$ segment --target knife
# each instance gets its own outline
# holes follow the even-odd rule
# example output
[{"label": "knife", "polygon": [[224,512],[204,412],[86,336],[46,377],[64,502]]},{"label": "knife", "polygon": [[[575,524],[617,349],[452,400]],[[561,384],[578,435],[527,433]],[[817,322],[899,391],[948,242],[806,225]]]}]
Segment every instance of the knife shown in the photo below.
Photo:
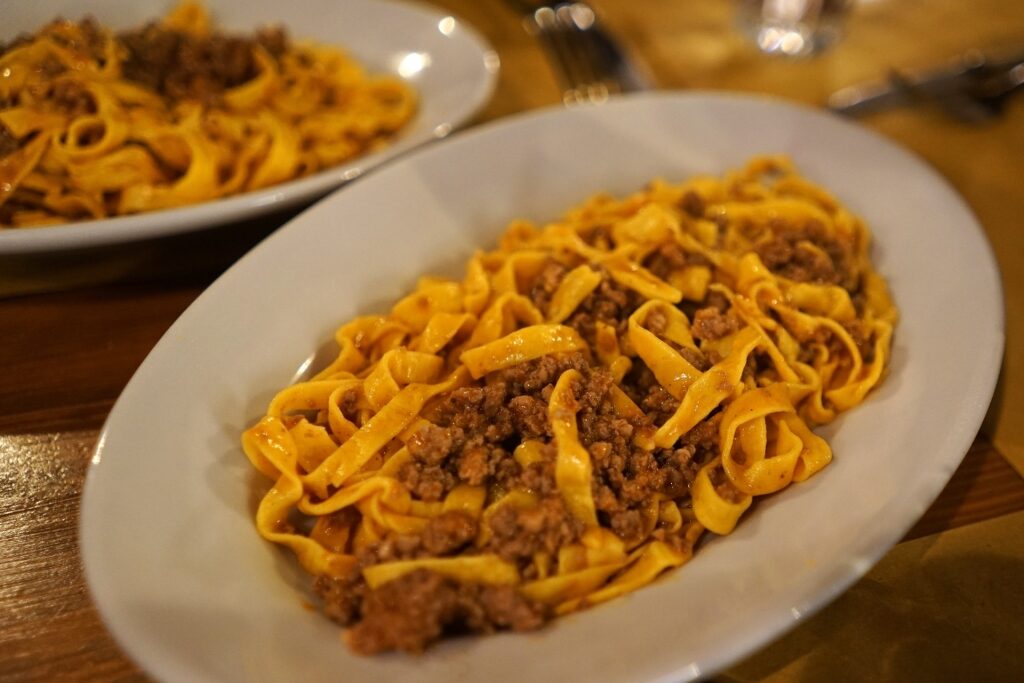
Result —
[{"label": "knife", "polygon": [[832,111],[849,116],[862,116],[897,107],[922,103],[934,103],[959,120],[973,122],[988,120],[997,114],[1003,99],[1021,86],[1021,76],[1024,71],[1024,52],[996,58],[987,57],[979,51],[971,51],[936,69],[916,72],[893,69],[884,80],[842,88],[829,97],[827,105]]}]

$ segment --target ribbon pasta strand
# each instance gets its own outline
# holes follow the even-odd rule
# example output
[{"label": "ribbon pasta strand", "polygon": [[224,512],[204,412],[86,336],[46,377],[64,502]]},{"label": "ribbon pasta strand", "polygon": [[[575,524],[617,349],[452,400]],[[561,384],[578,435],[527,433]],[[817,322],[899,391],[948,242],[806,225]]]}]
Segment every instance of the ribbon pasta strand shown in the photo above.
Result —
[{"label": "ribbon pasta strand", "polygon": [[703,533],[729,534],[759,496],[772,495],[825,469],[834,454],[813,429],[862,402],[885,376],[897,314],[884,281],[870,266],[868,229],[833,197],[799,176],[786,158],[764,156],[721,178],[699,177],[677,185],[658,180],[623,200],[599,195],[547,226],[513,222],[495,250],[474,254],[462,279],[425,278],[388,313],[358,317],[337,329],[337,358],[312,378],[281,390],[241,442],[254,468],[272,482],[255,516],[261,536],[292,551],[311,575],[326,614],[347,627],[347,643],[361,654],[393,649],[420,651],[449,628],[532,630],[550,618],[617,598],[688,562]]},{"label": "ribbon pasta strand", "polygon": [[185,0],[158,24],[116,34],[88,19],[78,22],[55,20],[29,37],[0,48],[0,229],[27,227],[117,216],[182,206],[267,187],[336,166],[388,143],[414,117],[418,102],[414,91],[399,78],[366,74],[362,66],[339,48],[289,41],[281,29],[261,29],[251,38],[213,32],[209,15],[200,3]]}]

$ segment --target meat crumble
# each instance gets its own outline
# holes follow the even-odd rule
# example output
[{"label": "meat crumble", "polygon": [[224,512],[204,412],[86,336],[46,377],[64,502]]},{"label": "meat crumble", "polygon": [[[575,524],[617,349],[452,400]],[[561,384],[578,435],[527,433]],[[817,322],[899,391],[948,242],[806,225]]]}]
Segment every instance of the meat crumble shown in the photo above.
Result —
[{"label": "meat crumble", "polygon": [[116,36],[128,54],[123,64],[123,77],[146,87],[171,100],[187,99],[212,104],[226,90],[252,80],[259,72],[256,56],[257,50],[263,50],[272,57],[277,58],[288,48],[288,38],[281,28],[264,28],[249,37],[229,35],[217,32],[201,37],[166,28],[154,22],[142,28],[121,33]]},{"label": "meat crumble", "polygon": [[0,123],[0,159],[16,151],[20,146],[20,142],[10,131],[6,126]]},{"label": "meat crumble", "polygon": [[[776,364],[779,350],[808,365],[815,360],[784,336],[772,356],[770,344],[744,351],[744,365],[730,369],[747,388],[740,392],[733,379],[711,377],[718,395],[696,423],[667,446],[660,437],[688,399],[686,386],[658,382],[668,363],[656,375],[633,346],[628,320],[647,300],[635,290],[645,290],[607,262],[587,263],[597,282],[563,322],[584,340],[589,349],[553,353],[492,371],[433,397],[419,413],[424,420],[388,445],[388,453],[402,452],[391,472],[417,506],[415,532],[375,531],[364,518],[351,572],[317,578],[314,588],[328,617],[347,627],[346,640],[355,652],[367,654],[396,650],[417,653],[447,634],[535,630],[551,619],[556,608],[533,598],[539,593],[510,586],[461,580],[446,559],[480,556],[508,566],[525,583],[578,568],[573,553],[591,553],[594,536],[567,490],[565,459],[559,461],[560,405],[551,406],[556,384],[574,372],[565,401],[574,413],[577,440],[589,457],[589,485],[602,545],[609,539],[616,552],[631,553],[655,539],[678,551],[690,551],[702,522],[715,529],[701,498],[695,513],[690,490],[698,480],[726,503],[749,505],[750,495],[739,489],[725,468],[733,463],[742,465],[752,442],[767,455],[783,440],[781,423],[754,424],[758,431],[737,432],[733,453],[720,453],[723,416],[730,410],[727,395],[762,399],[745,391],[779,381],[784,369]],[[879,337],[861,314],[871,304],[860,286],[859,264],[851,246],[813,220],[794,226],[774,219],[769,231],[759,233],[756,221],[745,222],[742,239],[774,274],[795,282],[834,285],[845,288],[860,315],[837,326],[802,329],[820,356],[841,356],[852,343],[870,363]],[[716,266],[690,242],[632,245],[644,271],[667,282],[688,268],[720,268],[713,287],[674,304],[687,317],[694,345],[670,333],[674,320],[668,303],[646,309],[643,325],[701,373],[735,353],[736,339],[745,339],[756,294],[729,293],[726,287],[736,275],[726,266]],[[524,272],[514,272],[516,288],[549,320],[556,293],[580,258],[564,259],[556,249],[546,262],[529,257]],[[737,238],[725,230],[727,220],[692,190],[672,202],[680,221],[717,221],[719,242]],[[616,229],[598,213],[580,237],[590,248],[615,249]],[[592,352],[606,327],[615,331],[625,363]],[[409,560],[405,573],[371,588],[364,577],[374,578],[373,566]],[[341,398],[341,413],[353,420],[360,411],[358,392],[349,391]],[[773,298],[764,330],[786,323]],[[343,532],[356,529],[356,520],[342,516],[325,524]],[[455,338],[446,357],[450,371],[466,337]],[[471,512],[462,511],[459,493],[477,495]]]},{"label": "meat crumble", "polygon": [[837,284],[849,290],[855,290],[857,286],[856,274],[851,261],[852,257],[850,250],[827,232],[824,225],[816,221],[811,221],[797,228],[786,225],[779,226],[769,236],[755,246],[755,250],[768,268],[778,275],[800,282],[810,282],[820,284]]},{"label": "meat crumble", "polygon": [[360,619],[346,634],[347,643],[355,652],[368,655],[391,650],[402,650],[413,653],[420,652],[431,642],[439,638],[447,630],[489,633],[501,629],[528,631],[539,627],[551,616],[545,606],[524,598],[513,586],[494,586],[458,582],[426,570],[416,570],[366,593],[361,603]]},{"label": "meat crumble", "polygon": [[[672,500],[685,499],[699,468],[717,454],[717,416],[687,434],[679,448],[648,451],[632,443],[637,430],[658,426],[678,408],[679,401],[666,392],[639,358],[620,386],[643,410],[645,415],[630,420],[620,416],[609,396],[615,382],[610,373],[579,352],[553,354],[491,373],[476,385],[454,389],[441,396],[428,424],[415,431],[405,443],[411,459],[399,469],[397,477],[419,501],[440,502],[457,486],[464,484],[502,491],[523,490],[538,496],[535,506],[499,505],[482,530],[467,516],[449,512],[432,519],[419,535],[390,535],[358,553],[360,568],[397,560],[490,552],[517,567],[524,579],[536,578],[534,560],[538,553],[556,556],[559,549],[580,539],[584,527],[568,510],[554,480],[556,448],[548,414],[549,398],[556,382],[568,370],[577,370],[583,379],[572,388],[579,408],[577,416],[580,443],[589,450],[592,462],[592,491],[600,521],[632,548],[647,535],[641,508],[656,494]],[[356,652],[371,653],[394,649],[417,652],[447,632],[535,629],[551,616],[542,606],[523,599],[513,589],[456,583],[430,571],[417,571],[372,590],[356,577],[322,578],[314,585],[328,617],[351,627],[347,641]],[[593,335],[597,319],[625,331],[625,322],[642,301],[606,276],[568,322],[585,335]],[[544,308],[566,269],[548,266],[538,275],[530,291],[537,305]],[[511,454],[526,440],[540,443],[541,459],[522,466]],[[729,323],[708,324],[719,336],[739,327],[726,314],[713,307],[705,309]],[[693,360],[706,368],[709,362],[695,351]],[[475,545],[476,538],[486,538],[484,545]]]}]

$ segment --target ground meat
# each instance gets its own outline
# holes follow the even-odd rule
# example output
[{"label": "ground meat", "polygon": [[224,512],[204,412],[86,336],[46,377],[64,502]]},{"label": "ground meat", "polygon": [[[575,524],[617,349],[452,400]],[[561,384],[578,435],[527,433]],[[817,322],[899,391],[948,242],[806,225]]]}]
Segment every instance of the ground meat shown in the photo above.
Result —
[{"label": "ground meat", "polygon": [[640,513],[636,510],[623,510],[610,515],[610,525],[613,531],[629,545],[637,543],[643,539],[643,521]]},{"label": "ground meat", "polygon": [[689,487],[703,463],[696,456],[696,446],[689,443],[673,449],[663,449],[654,454],[661,466],[666,478],[663,488],[663,493],[670,498],[680,498],[688,493]]},{"label": "ground meat", "polygon": [[565,323],[574,328],[592,348],[596,345],[596,323],[600,322],[612,326],[621,337],[626,333],[628,318],[643,301],[636,293],[616,283],[604,272],[602,281],[595,290],[582,301],[573,314]]},{"label": "ground meat", "polygon": [[505,487],[510,490],[518,485],[528,491],[544,495],[555,492],[557,488],[555,477],[554,446],[549,446],[551,453],[550,459],[540,462],[533,463],[522,469],[517,481]]},{"label": "ground meat", "polygon": [[324,615],[343,626],[347,626],[353,623],[359,618],[360,610],[366,591],[366,586],[363,580],[360,568],[354,567],[350,572],[341,577],[319,576],[314,585],[314,591],[320,598]]},{"label": "ground meat", "polygon": [[72,80],[58,79],[53,85],[50,96],[53,104],[59,109],[72,117],[93,113],[96,111],[96,105],[92,95],[80,82]]},{"label": "ground meat", "polygon": [[[608,443],[613,450],[621,451],[627,448],[635,430],[634,426],[629,420],[619,417],[612,411],[606,409],[599,412],[583,411],[578,415],[580,440],[585,446],[589,446],[600,443]],[[604,404],[602,408],[609,408],[609,404]]]},{"label": "ground meat", "polygon": [[703,198],[698,194],[692,190],[687,190],[680,201],[680,207],[688,214],[692,217],[697,218],[703,217],[706,209],[706,204]]},{"label": "ground meat", "polygon": [[417,431],[406,441],[406,445],[413,458],[428,464],[436,465],[444,460],[452,450],[453,442],[451,432],[447,429],[428,424]]},{"label": "ground meat", "polygon": [[693,481],[693,477],[688,475],[690,474],[688,469],[683,469],[670,466],[662,467],[662,483],[661,490],[668,498],[675,499],[681,498],[687,494]]},{"label": "ground meat", "polygon": [[339,406],[344,416],[351,421],[356,421],[358,413],[358,403],[359,393],[354,389],[350,389],[342,394]]},{"label": "ground meat", "polygon": [[733,485],[724,471],[721,467],[714,467],[709,473],[710,480],[717,494],[726,501],[733,504],[741,502],[746,495],[740,491]]},{"label": "ground meat", "polygon": [[478,526],[475,519],[463,513],[456,511],[449,511],[430,519],[421,535],[423,549],[431,556],[440,556],[455,553],[474,539],[477,534]]},{"label": "ground meat", "polygon": [[655,309],[648,313],[645,321],[647,329],[657,336],[661,334],[668,328],[668,318],[662,310],[658,309]]},{"label": "ground meat", "polygon": [[[619,386],[644,410],[644,416],[623,418],[611,402],[614,377],[580,353],[554,354],[488,374],[479,384],[443,393],[427,412],[432,424],[419,429],[406,442],[411,457],[397,475],[417,499],[438,502],[460,482],[488,488],[492,503],[507,491],[526,490],[536,496],[537,504],[522,506],[512,503],[498,506],[485,523],[486,544],[477,549],[472,545],[478,537],[477,521],[452,512],[432,519],[420,534],[391,535],[357,553],[361,566],[420,557],[452,556],[473,547],[472,552],[492,553],[515,565],[526,579],[535,577],[534,559],[539,552],[556,558],[560,548],[579,542],[585,526],[569,511],[555,478],[558,445],[551,431],[548,409],[552,389],[566,371],[577,370],[581,376],[572,388],[577,408],[578,439],[591,456],[592,491],[600,522],[630,546],[642,542],[647,530],[643,510],[655,494],[684,503],[699,469],[717,455],[719,413],[713,414],[684,435],[677,447],[648,451],[634,444],[635,435],[667,420],[679,407],[679,401],[666,391],[639,358]],[[399,648],[416,652],[452,628],[476,631],[528,627],[542,623],[543,615],[511,589],[502,590],[460,585],[428,572],[418,572],[373,591],[339,580],[321,581],[318,590],[339,622],[356,623],[349,636],[353,648],[363,653]],[[575,318],[593,326],[599,319],[621,328],[637,303],[631,294],[606,279]],[[694,327],[709,337],[736,323],[727,304],[709,298],[707,306],[696,312]],[[522,467],[513,456],[514,449],[528,439],[540,442],[540,458]],[[694,365],[706,370],[711,361],[696,349],[678,349]],[[657,310],[646,319],[649,329],[664,332],[669,319]],[[549,270],[549,282],[535,282],[534,292],[551,292],[557,269]],[[683,543],[661,529],[659,537],[670,543]]]},{"label": "ground meat", "polygon": [[529,297],[537,308],[541,311],[546,311],[555,292],[569,269],[561,263],[552,259],[547,263],[533,283],[529,292]]},{"label": "ground meat", "polygon": [[713,341],[722,338],[739,330],[743,324],[738,318],[730,313],[722,313],[718,308],[709,306],[696,311],[691,328],[693,336],[698,339]]},{"label": "ground meat", "polygon": [[506,628],[519,632],[523,632],[538,629],[550,616],[549,610],[542,605],[526,599],[512,586],[486,586],[472,585],[462,587],[460,605],[463,611],[463,618],[467,627],[473,632],[491,632],[498,628]]},{"label": "ground meat", "polygon": [[580,403],[580,407],[585,410],[597,410],[607,396],[614,383],[614,379],[608,371],[598,368],[590,371],[585,381],[579,389],[576,397]]},{"label": "ground meat", "polygon": [[[614,514],[632,509],[649,500],[654,493],[664,490],[667,481],[673,489],[685,493],[676,482],[681,478],[678,474],[668,479],[661,465],[651,453],[636,446],[632,442],[637,429],[651,426],[650,418],[646,416],[631,421],[620,416],[609,400],[609,390],[613,383],[612,378],[602,370],[595,370],[586,374],[575,390],[579,408],[577,415],[580,442],[590,453],[593,470],[593,493],[597,509],[608,515],[605,519],[614,520]],[[631,386],[629,380],[623,385],[632,392],[648,391],[650,395],[659,396],[673,411],[679,403],[663,390],[649,371],[633,374],[645,387]],[[631,533],[625,524],[626,516],[616,522],[623,534]]]},{"label": "ground meat", "polygon": [[516,396],[526,393],[535,394],[548,385],[554,385],[558,379],[565,371],[573,369],[583,372],[589,368],[589,364],[581,352],[553,354],[503,370],[495,374],[495,380],[505,384],[506,395]]},{"label": "ground meat", "polygon": [[[507,451],[503,451],[504,454],[497,460],[492,468],[491,475],[497,487],[501,490],[510,490],[516,487],[518,481],[523,474],[523,470],[515,460],[515,459],[509,456]],[[496,448],[492,453],[498,453]]]},{"label": "ground meat", "polygon": [[674,242],[660,246],[644,263],[644,266],[656,276],[662,279],[666,279],[671,272],[684,268],[687,264],[686,255],[678,245]]},{"label": "ground meat", "polygon": [[474,433],[481,430],[481,426],[484,421],[482,409],[485,395],[482,387],[464,387],[453,390],[444,396],[438,419],[438,423],[461,429],[468,433]]},{"label": "ground meat", "polygon": [[560,547],[577,540],[582,530],[582,524],[570,514],[558,493],[543,498],[536,506],[520,508],[510,505],[499,507],[489,521],[492,536],[488,545],[488,550],[509,561],[530,560],[536,552],[544,552],[555,555]]},{"label": "ground meat", "polygon": [[655,424],[662,424],[675,413],[679,406],[680,402],[675,398],[659,384],[655,384],[650,387],[648,394],[639,402],[641,407],[653,420]]},{"label": "ground meat", "polygon": [[463,452],[458,460],[458,475],[461,480],[472,485],[481,485],[486,481],[489,473],[489,449],[483,446],[476,446]]},{"label": "ground meat", "polygon": [[442,466],[425,464],[415,461],[407,463],[400,468],[397,479],[402,483],[418,498],[427,502],[440,501],[458,483],[455,475]]},{"label": "ground meat", "polygon": [[703,372],[709,369],[712,365],[709,359],[698,349],[687,347],[681,347],[677,349],[681,356],[697,369]]},{"label": "ground meat", "polygon": [[548,407],[545,402],[528,395],[522,395],[514,398],[508,403],[514,425],[524,439],[538,439],[550,436],[550,423],[548,417]]},{"label": "ground meat", "polygon": [[[409,439],[407,445],[412,459],[399,470],[398,477],[416,497],[426,501],[439,501],[460,482],[476,485],[498,484],[507,490],[516,487],[524,473],[511,454],[512,450],[526,439],[550,440],[547,400],[553,385],[566,370],[573,369],[589,373],[587,359],[581,353],[567,353],[548,356],[491,374],[484,386],[463,387],[443,395],[431,419],[434,423],[419,430]],[[602,396],[611,382],[611,378],[599,372]],[[532,488],[540,486],[537,472],[532,472]]]},{"label": "ground meat", "polygon": [[731,306],[731,303],[726,295],[719,291],[712,290],[708,292],[707,296],[704,303],[704,307],[709,307],[714,308],[720,312],[723,313],[727,312]]},{"label": "ground meat", "polygon": [[611,226],[606,224],[596,226],[583,236],[584,241],[591,246],[604,250],[609,250],[614,246],[614,241],[612,237]]},{"label": "ground meat", "polygon": [[661,246],[656,250],[645,260],[643,265],[657,277],[667,279],[672,272],[691,266],[710,266],[711,262],[702,254],[695,252],[686,252],[677,243],[673,242]]},{"label": "ground meat", "polygon": [[51,55],[44,58],[39,64],[38,70],[45,76],[49,78],[53,78],[67,71],[67,67],[58,59]]},{"label": "ground meat", "polygon": [[755,249],[766,266],[776,274],[797,281],[840,285],[851,291],[856,288],[857,280],[850,250],[829,234],[824,226],[815,220],[797,230],[785,225],[775,225],[772,236],[757,244]]},{"label": "ground meat", "polygon": [[445,630],[461,627],[474,632],[489,632],[502,628],[523,631],[537,629],[550,615],[543,606],[523,598],[513,587],[500,587],[458,583],[431,571],[417,570],[368,592],[362,606],[362,620],[347,632],[347,642],[353,650],[362,654],[372,654],[392,650],[420,652],[430,643],[439,638]]},{"label": "ground meat", "polygon": [[289,48],[289,40],[286,32],[281,26],[265,26],[257,30],[254,37],[255,41],[273,57],[278,60]]},{"label": "ground meat", "polygon": [[429,519],[422,531],[414,534],[403,534],[391,533],[378,542],[359,549],[356,553],[361,566],[370,566],[382,563],[426,557],[435,557],[456,554],[477,537],[478,525],[475,519],[459,511],[447,511]]},{"label": "ground meat", "polygon": [[242,84],[254,78],[258,72],[253,50],[260,45],[272,55],[280,55],[287,46],[287,38],[280,29],[266,29],[249,38],[214,33],[205,37],[197,37],[183,32],[170,30],[154,23],[139,29],[118,34],[118,38],[128,54],[122,68],[125,78],[141,84],[172,100],[190,99],[208,103],[215,101],[225,90]]},{"label": "ground meat", "polygon": [[440,638],[445,626],[456,618],[458,589],[441,575],[423,570],[417,570],[369,592],[362,604],[362,620],[347,633],[347,643],[357,653],[370,654],[399,649],[414,653],[422,651],[428,643]]},{"label": "ground meat", "polygon": [[615,494],[609,486],[605,485],[598,485],[594,494],[595,506],[598,511],[605,512],[615,512],[621,510],[622,506]]},{"label": "ground meat", "polygon": [[626,505],[639,505],[649,500],[652,495],[661,490],[664,482],[664,475],[658,466],[657,461],[650,452],[639,449],[634,449],[627,459],[627,469],[620,479],[616,476],[611,477],[612,484],[619,487],[618,495],[621,502]]},{"label": "ground meat", "polygon": [[105,42],[104,31],[98,22],[92,17],[87,17],[77,23],[80,40],[70,40],[66,43],[71,49],[83,51],[100,60],[105,58],[104,50]]},{"label": "ground meat", "polygon": [[651,370],[642,362],[636,360],[631,370],[624,379],[621,385],[622,390],[645,412],[649,422],[659,426],[672,415],[679,406],[679,402],[660,385]]},{"label": "ground meat", "polygon": [[682,446],[691,446],[698,450],[702,449],[707,450],[718,447],[718,432],[722,414],[718,412],[701,421],[685,434],[681,437],[680,442]]},{"label": "ground meat", "polygon": [[20,141],[0,122],[0,159],[12,153],[20,148]]},{"label": "ground meat", "polygon": [[762,262],[769,268],[778,268],[790,261],[793,257],[793,245],[791,240],[787,238],[783,235],[771,237],[757,245],[756,251]]}]

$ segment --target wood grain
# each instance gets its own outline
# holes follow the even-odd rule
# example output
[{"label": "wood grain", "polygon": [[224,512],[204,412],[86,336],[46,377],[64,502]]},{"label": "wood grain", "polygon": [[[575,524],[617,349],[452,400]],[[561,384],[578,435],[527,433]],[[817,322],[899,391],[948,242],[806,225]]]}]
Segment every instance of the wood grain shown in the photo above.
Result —
[{"label": "wood grain", "polygon": [[124,656],[105,630],[90,600],[81,571],[77,540],[77,520],[82,483],[96,437],[95,430],[0,437],[0,572],[0,680],[56,680],[60,679],[121,680],[138,671]]},{"label": "wood grain", "polygon": [[12,299],[0,303],[0,356],[4,363],[4,376],[0,384],[0,433],[23,432],[35,430],[98,426],[112,403],[145,356],[174,320],[203,289],[200,285],[189,283],[109,286],[67,293],[57,293]]}]

